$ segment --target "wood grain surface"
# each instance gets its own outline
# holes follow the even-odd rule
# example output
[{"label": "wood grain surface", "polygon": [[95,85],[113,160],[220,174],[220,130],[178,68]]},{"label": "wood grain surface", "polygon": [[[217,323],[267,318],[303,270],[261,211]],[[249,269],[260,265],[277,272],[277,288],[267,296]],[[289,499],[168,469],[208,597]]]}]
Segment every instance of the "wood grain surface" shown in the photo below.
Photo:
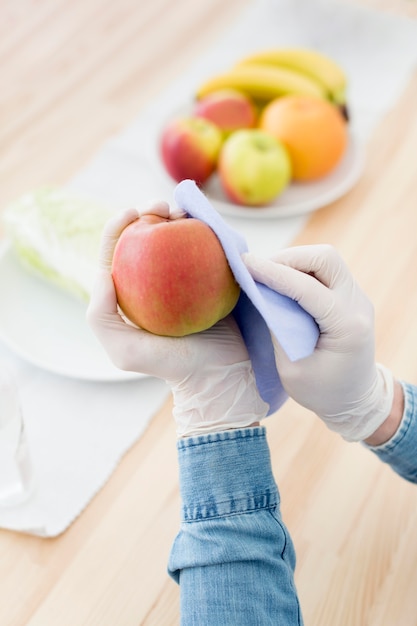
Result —
[{"label": "wood grain surface", "polygon": [[[110,136],[124,128],[232,24],[246,3],[241,0],[196,2],[192,0],[137,2],[130,0],[0,0],[0,208],[26,190],[49,181],[64,183],[82,168]],[[330,432],[311,414],[290,401],[266,422],[275,475],[281,492],[283,516],[294,539],[298,556],[296,578],[306,626],[417,626],[417,488],[398,477],[359,444],[348,444]],[[172,626],[179,623],[178,587],[166,575],[167,557],[179,523],[179,501],[174,428],[169,401],[156,415],[142,438],[128,453],[103,489],[65,533],[54,539],[43,539],[0,530],[0,626]],[[357,186],[341,200],[313,214],[294,244],[325,242],[335,244],[375,305],[377,357],[401,377],[417,383],[417,241],[417,70],[394,109],[382,120],[368,144],[366,171]],[[380,9],[417,16],[414,0],[381,3]]]}]

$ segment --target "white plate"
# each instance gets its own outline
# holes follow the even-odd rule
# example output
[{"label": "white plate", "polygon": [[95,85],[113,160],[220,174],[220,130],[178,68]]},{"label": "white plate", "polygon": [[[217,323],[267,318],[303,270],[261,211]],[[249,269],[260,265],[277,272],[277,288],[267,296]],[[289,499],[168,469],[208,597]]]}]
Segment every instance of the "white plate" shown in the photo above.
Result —
[{"label": "white plate", "polygon": [[24,359],[41,368],[67,377],[97,381],[123,381],[141,377],[143,375],[118,370],[111,362],[85,321],[86,305],[74,297],[23,269],[11,248],[5,244],[0,251],[0,281],[2,296],[0,306],[0,339],[13,351]]},{"label": "white plate", "polygon": [[[306,214],[322,208],[338,199],[348,192],[356,183],[363,172],[365,160],[363,146],[356,138],[350,135],[346,151],[340,163],[331,173],[319,180],[311,183],[293,183],[269,205],[255,208],[237,205],[228,201],[221,187],[218,175],[215,173],[202,188],[220,214],[234,217],[256,219],[285,218]],[[162,126],[154,135],[154,159],[161,174],[172,185],[176,184],[165,169],[158,153],[159,140]],[[167,120],[186,114],[187,110],[185,107]]]},{"label": "white plate", "polygon": [[315,182],[309,183],[291,183],[281,195],[267,207],[252,208],[240,206],[227,201],[221,188],[218,175],[214,175],[204,187],[205,192],[219,213],[235,217],[256,219],[285,218],[307,214],[323,207],[340,198],[352,188],[358,180],[364,168],[364,156],[362,148],[358,141],[350,137],[348,147],[340,164],[327,176]]}]

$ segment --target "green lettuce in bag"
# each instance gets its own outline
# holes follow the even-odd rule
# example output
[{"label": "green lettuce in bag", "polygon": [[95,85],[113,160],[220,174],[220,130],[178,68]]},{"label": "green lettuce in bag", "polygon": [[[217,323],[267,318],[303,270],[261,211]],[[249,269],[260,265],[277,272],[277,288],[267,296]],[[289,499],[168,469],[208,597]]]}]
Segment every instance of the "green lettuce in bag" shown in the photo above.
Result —
[{"label": "green lettuce in bag", "polygon": [[97,265],[99,244],[104,225],[112,214],[110,209],[95,202],[62,189],[50,187],[44,187],[33,192],[25,194],[6,208],[3,215],[6,234],[24,267],[83,299],[89,298]]}]

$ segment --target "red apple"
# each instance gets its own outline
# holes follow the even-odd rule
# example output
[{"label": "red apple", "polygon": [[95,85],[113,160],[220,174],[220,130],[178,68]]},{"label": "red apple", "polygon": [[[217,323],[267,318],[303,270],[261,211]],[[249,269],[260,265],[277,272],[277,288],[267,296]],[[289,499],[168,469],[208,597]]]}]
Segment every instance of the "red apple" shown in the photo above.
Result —
[{"label": "red apple", "polygon": [[235,280],[219,240],[212,229],[206,223],[194,218],[183,218],[172,220],[155,215],[144,215],[126,227],[118,240],[113,257],[112,273],[119,306],[130,321],[142,328],[155,334],[169,336],[183,336],[207,329],[232,311],[239,297],[240,288]]},{"label": "red apple", "polygon": [[204,97],[196,103],[194,110],[194,115],[212,121],[227,134],[242,128],[251,128],[255,126],[257,121],[257,116],[255,106],[251,99],[243,93],[233,89],[223,89],[211,93]]},{"label": "red apple", "polygon": [[194,117],[186,117],[171,121],[163,130],[160,143],[161,158],[167,171],[176,182],[186,179],[192,179],[200,186],[209,178],[216,168],[218,155],[222,144],[223,138],[221,130],[214,124],[208,120]]},{"label": "red apple", "polygon": [[271,135],[257,129],[238,130],[225,141],[220,154],[218,165],[218,172],[223,189],[228,198],[238,204],[256,207],[270,203],[274,199],[287,187],[291,178],[291,162],[287,151],[283,145]]}]

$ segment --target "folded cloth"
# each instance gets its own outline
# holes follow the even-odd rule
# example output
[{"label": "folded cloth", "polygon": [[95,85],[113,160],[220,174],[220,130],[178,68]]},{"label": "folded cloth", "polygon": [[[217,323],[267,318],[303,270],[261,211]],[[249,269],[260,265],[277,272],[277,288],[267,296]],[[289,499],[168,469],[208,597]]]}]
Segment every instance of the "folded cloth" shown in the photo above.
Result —
[{"label": "folded cloth", "polygon": [[293,300],[276,292],[253,279],[242,260],[241,255],[249,250],[243,237],[232,229],[224,221],[194,181],[184,180],[177,185],[174,193],[175,203],[188,214],[208,224],[216,234],[222,245],[235,278],[241,288],[241,295],[233,312],[248,350],[260,394],[270,408],[268,414],[275,412],[287,399],[287,395],[281,383],[275,362],[271,332],[292,361],[309,356],[314,350],[319,333],[315,320]]}]

